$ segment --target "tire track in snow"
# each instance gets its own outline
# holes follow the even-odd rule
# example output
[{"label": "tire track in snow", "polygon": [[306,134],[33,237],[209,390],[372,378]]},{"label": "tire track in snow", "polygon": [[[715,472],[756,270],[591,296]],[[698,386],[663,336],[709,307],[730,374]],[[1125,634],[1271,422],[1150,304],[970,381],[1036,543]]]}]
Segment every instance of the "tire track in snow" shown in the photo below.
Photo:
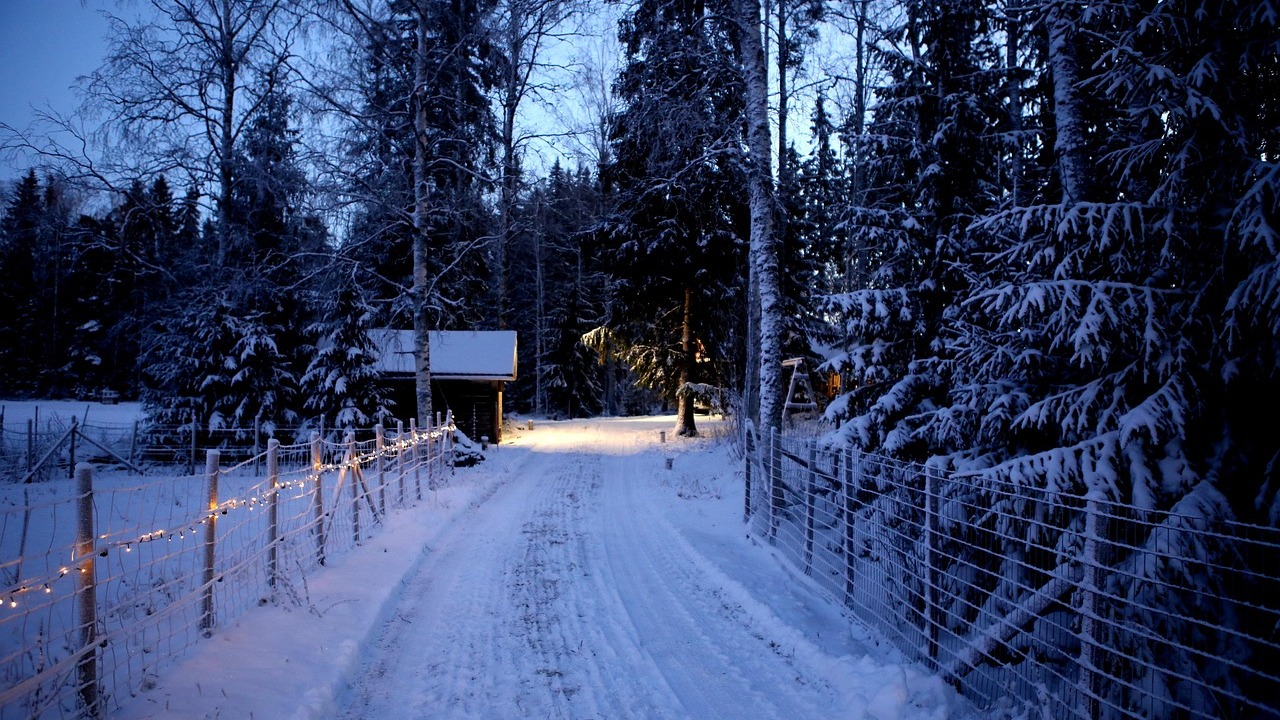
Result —
[{"label": "tire track in snow", "polygon": [[618,521],[607,526],[605,545],[611,553],[610,567],[618,596],[644,644],[677,700],[681,716],[695,718],[785,718],[830,716],[840,705],[836,692],[818,679],[824,674],[817,668],[800,666],[786,640],[769,636],[770,622],[762,622],[734,600],[722,577],[711,577],[690,554],[694,552],[660,517],[648,498],[660,477],[653,471],[635,467],[633,460],[622,458],[612,461],[617,469],[609,475],[618,479],[606,496],[605,511]]},{"label": "tire track in snow", "polygon": [[[600,454],[534,452],[513,446],[502,462],[523,461],[485,503],[461,516],[437,541],[405,589],[378,642],[369,649],[364,677],[354,684],[344,718],[385,717],[410,718],[784,718],[833,716],[839,709],[836,693],[819,680],[825,674],[795,656],[787,638],[771,637],[773,625],[733,600],[736,591],[661,520],[651,498],[662,471],[638,467],[634,459]],[[602,452],[627,450],[627,436],[606,439]]]}]

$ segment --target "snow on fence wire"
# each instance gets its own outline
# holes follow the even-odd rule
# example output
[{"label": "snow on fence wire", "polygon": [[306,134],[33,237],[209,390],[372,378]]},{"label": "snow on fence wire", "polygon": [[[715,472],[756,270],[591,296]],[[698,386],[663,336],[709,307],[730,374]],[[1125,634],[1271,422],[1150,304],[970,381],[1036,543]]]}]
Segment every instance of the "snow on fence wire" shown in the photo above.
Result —
[{"label": "snow on fence wire", "polygon": [[845,449],[825,449],[813,440],[756,436],[746,432],[745,519],[752,534],[775,546],[782,556],[860,620],[882,632],[908,656],[932,668],[984,709],[1003,708],[1041,718],[1191,718],[1280,717],[1280,529],[1207,518],[1180,503],[1180,512],[1145,512],[1078,493],[994,482]]},{"label": "snow on fence wire", "polygon": [[103,717],[121,699],[153,687],[164,665],[252,606],[269,603],[307,604],[305,574],[371,535],[390,508],[409,506],[447,480],[453,424],[449,421],[421,431],[414,425],[384,434],[380,425],[371,440],[332,442],[313,436],[311,442],[289,445],[271,441],[263,455],[228,467],[216,449],[208,452],[204,472],[176,477],[141,477],[119,473],[96,473],[88,463],[77,464],[74,479],[0,486],[0,718]]}]

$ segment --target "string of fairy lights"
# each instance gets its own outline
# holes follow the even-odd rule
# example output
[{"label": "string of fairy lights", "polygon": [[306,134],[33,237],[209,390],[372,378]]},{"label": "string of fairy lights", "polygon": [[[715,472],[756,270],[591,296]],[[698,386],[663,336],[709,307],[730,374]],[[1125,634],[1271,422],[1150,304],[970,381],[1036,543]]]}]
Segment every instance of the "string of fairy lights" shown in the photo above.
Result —
[{"label": "string of fairy lights", "polygon": [[[110,535],[99,535],[93,551],[96,557],[106,558],[115,553],[131,554],[136,546],[163,541],[169,543],[197,536],[199,528],[235,510],[255,511],[269,505],[273,497],[284,497],[285,491],[298,490],[297,494],[285,499],[300,500],[324,474],[350,468],[370,466],[380,459],[397,458],[414,447],[440,438],[450,428],[436,428],[411,434],[407,433],[384,443],[381,451],[375,448],[358,454],[354,452],[355,442],[330,443],[331,447],[351,449],[349,456],[337,462],[313,464],[298,477],[276,482],[269,488],[264,482],[249,489],[256,494],[222,501],[197,517],[168,527],[109,541]],[[24,597],[35,594],[42,598],[53,594],[57,581],[88,571],[86,567],[72,568],[83,559],[76,557],[73,548],[71,566],[60,566],[56,572],[25,579],[0,591],[0,607],[12,610],[22,607]],[[219,475],[227,475],[265,459],[269,450],[234,466],[219,469]],[[310,448],[304,444],[277,448],[277,451]]]}]

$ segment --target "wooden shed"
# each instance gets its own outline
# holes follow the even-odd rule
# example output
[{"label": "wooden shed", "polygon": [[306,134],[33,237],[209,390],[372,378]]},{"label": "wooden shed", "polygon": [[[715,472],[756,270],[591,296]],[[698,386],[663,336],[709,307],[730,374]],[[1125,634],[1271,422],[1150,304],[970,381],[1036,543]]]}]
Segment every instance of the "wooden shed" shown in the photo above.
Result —
[{"label": "wooden shed", "polygon": [[[504,384],[516,380],[517,366],[517,337],[515,331],[431,331],[429,341],[433,409],[441,413],[451,409],[457,428],[474,439],[488,437],[491,442],[500,442],[502,437]],[[380,329],[371,332],[380,351],[377,368],[385,380],[397,416],[407,417],[415,414],[416,400],[413,331]]]}]

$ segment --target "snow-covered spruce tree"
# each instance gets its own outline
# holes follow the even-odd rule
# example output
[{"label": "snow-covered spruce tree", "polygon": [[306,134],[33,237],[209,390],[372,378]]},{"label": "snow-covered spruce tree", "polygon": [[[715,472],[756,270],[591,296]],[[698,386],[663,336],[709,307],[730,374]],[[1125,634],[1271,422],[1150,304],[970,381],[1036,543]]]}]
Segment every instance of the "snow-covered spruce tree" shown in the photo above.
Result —
[{"label": "snow-covered spruce tree", "polygon": [[[315,352],[300,382],[307,417],[323,419],[323,426],[337,428],[366,428],[389,419],[393,416],[386,393],[375,368],[378,349],[369,331],[375,327],[376,310],[367,302],[365,292],[354,275],[357,267],[351,263],[341,263],[324,284],[320,294],[320,317],[310,330],[316,341]],[[411,414],[414,408],[404,408]]]},{"label": "snow-covered spruce tree", "polygon": [[622,21],[619,35],[627,51],[627,63],[615,86],[624,106],[611,120],[610,139],[614,158],[601,172],[612,193],[613,210],[601,233],[613,250],[617,295],[606,322],[609,332],[591,333],[597,349],[612,348],[637,374],[642,383],[678,403],[677,435],[696,435],[692,396],[680,390],[689,383],[718,379],[702,375],[726,357],[733,317],[744,295],[742,238],[746,235],[746,214],[740,191],[744,184],[740,143],[741,95],[730,57],[728,36],[709,16],[708,7],[698,0],[644,1]]},{"label": "snow-covered spruce tree", "polygon": [[[535,410],[558,417],[579,417],[602,409],[602,368],[595,354],[582,343],[582,335],[600,324],[603,313],[604,282],[607,276],[589,230],[599,221],[600,195],[594,179],[583,169],[569,173],[556,164],[545,182],[532,189],[519,216],[523,231],[512,255],[524,269],[513,274],[512,298],[524,299],[510,309],[523,338],[532,339],[528,363],[522,366],[534,370]],[[522,304],[532,312],[516,313]]]},{"label": "snow-covered spruce tree", "polygon": [[347,60],[341,67],[352,74],[335,79],[334,84],[350,86],[357,97],[334,112],[348,125],[339,169],[341,192],[353,201],[353,221],[343,243],[350,260],[359,262],[363,277],[373,294],[367,298],[379,308],[383,326],[398,318],[400,328],[412,321],[407,291],[413,281],[414,192],[412,167],[415,151],[412,100],[417,23],[412,4],[406,0],[384,3],[372,18],[356,14],[342,19],[353,25],[347,37]]},{"label": "snow-covered spruce tree", "polygon": [[174,307],[174,311],[150,325],[141,356],[142,378],[141,398],[150,428],[149,432],[155,440],[182,447],[192,431],[193,422],[203,444],[208,445],[208,430],[224,426],[218,408],[224,405],[231,384],[226,359],[230,356],[236,344],[236,318],[230,314],[230,304],[222,295],[202,289],[184,293]]},{"label": "snow-covered spruce tree", "polygon": [[[294,424],[298,417],[297,380],[306,361],[308,311],[300,285],[309,271],[307,259],[326,249],[323,228],[302,206],[308,185],[295,157],[296,134],[289,125],[290,102],[286,94],[268,94],[251,120],[234,158],[232,192],[218,209],[229,216],[213,226],[228,233],[219,243],[207,243],[206,252],[216,246],[225,263],[204,275],[169,318],[160,318],[149,341],[152,353],[164,354],[166,345],[184,347],[184,359],[159,358],[160,368],[150,372],[147,405],[156,411],[152,422],[171,425],[174,408],[196,409],[201,430],[240,429],[234,441],[252,443],[251,432],[257,423],[268,436],[278,427]],[[221,318],[222,327],[206,328],[206,314]],[[179,413],[178,422],[190,421]],[[211,253],[204,262],[216,259]]]},{"label": "snow-covered spruce tree", "polygon": [[881,50],[890,83],[882,88],[867,135],[854,141],[871,145],[861,206],[852,207],[846,226],[855,246],[865,249],[866,285],[831,296],[828,312],[841,319],[833,340],[840,351],[832,364],[852,377],[851,388],[828,407],[827,417],[840,423],[838,439],[856,446],[906,459],[921,459],[950,447],[954,440],[927,428],[937,408],[944,406],[950,382],[954,320],[970,279],[969,265],[974,242],[968,227],[995,203],[995,147],[987,127],[999,113],[990,86],[997,85],[987,7],[973,0],[947,0],[936,3],[907,3],[902,24],[891,33],[892,43]]},{"label": "snow-covered spruce tree", "polygon": [[45,254],[45,210],[40,183],[34,170],[30,170],[17,184],[0,221],[0,331],[8,340],[0,345],[0,391],[11,396],[20,396],[36,392],[38,379],[41,369],[36,346],[43,334],[36,332],[43,315],[37,283],[39,275],[36,264]]},{"label": "snow-covered spruce tree", "polygon": [[[991,587],[983,609],[999,616],[1015,606],[1031,607],[1032,618],[1066,596],[1062,576],[1080,550],[1085,517],[1061,504],[1031,502],[1032,497],[1088,496],[1107,509],[1104,538],[1119,538],[1104,589],[1125,601],[1105,603],[1100,612],[1114,627],[1143,628],[1143,633],[1113,633],[1102,668],[1112,678],[1094,690],[1109,703],[1165,716],[1180,707],[1207,714],[1233,714],[1230,695],[1242,692],[1236,669],[1257,663],[1248,646],[1203,626],[1245,622],[1222,597],[1249,589],[1230,589],[1212,567],[1256,560],[1236,557],[1230,542],[1190,532],[1234,516],[1266,521],[1273,505],[1275,459],[1280,441],[1257,430],[1246,417],[1277,399],[1275,202],[1277,15],[1272,3],[1176,1],[1087,7],[1048,1],[1034,8],[1053,94],[1051,171],[1042,183],[1006,197],[1022,198],[979,222],[975,230],[992,239],[994,251],[965,305],[968,334],[958,345],[956,389],[944,418],[955,436],[970,438],[949,460],[968,475],[949,489],[955,507],[981,507]],[[1204,685],[1229,691],[1218,696]]]}]

